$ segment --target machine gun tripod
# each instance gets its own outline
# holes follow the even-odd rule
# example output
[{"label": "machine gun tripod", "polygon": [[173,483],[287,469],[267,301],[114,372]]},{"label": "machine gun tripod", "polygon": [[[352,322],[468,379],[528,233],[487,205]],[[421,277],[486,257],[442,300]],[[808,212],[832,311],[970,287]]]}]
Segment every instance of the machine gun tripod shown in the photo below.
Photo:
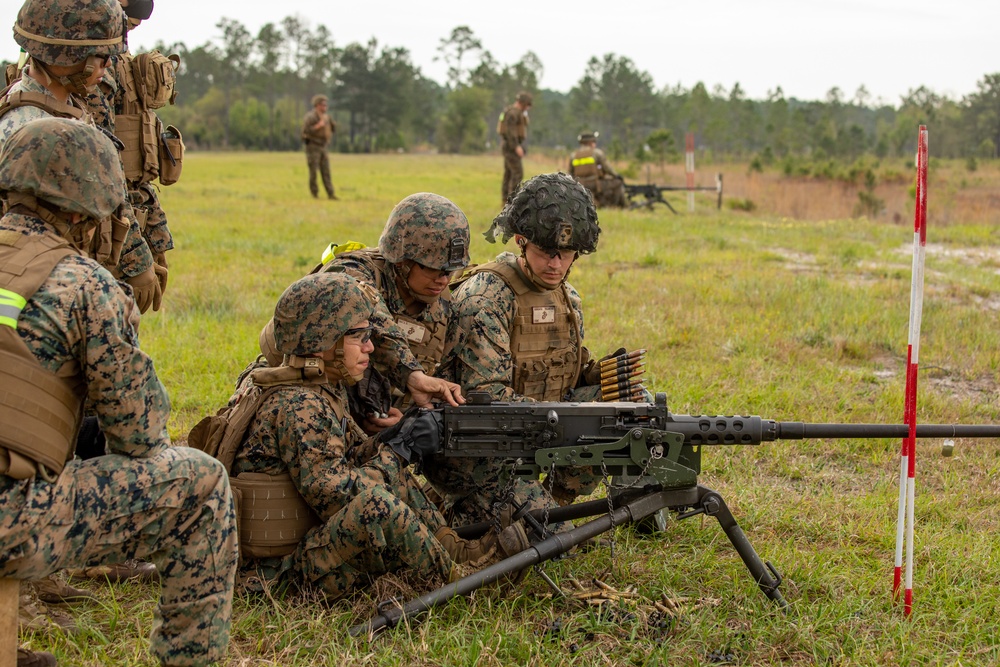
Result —
[{"label": "machine gun tripod", "polygon": [[663,195],[664,192],[679,191],[689,192],[698,191],[713,191],[717,193],[717,209],[721,209],[723,193],[723,182],[722,173],[717,173],[715,186],[661,186],[654,184],[624,184],[628,210],[632,210],[642,207],[652,210],[657,203],[663,204],[675,214],[679,213]]}]

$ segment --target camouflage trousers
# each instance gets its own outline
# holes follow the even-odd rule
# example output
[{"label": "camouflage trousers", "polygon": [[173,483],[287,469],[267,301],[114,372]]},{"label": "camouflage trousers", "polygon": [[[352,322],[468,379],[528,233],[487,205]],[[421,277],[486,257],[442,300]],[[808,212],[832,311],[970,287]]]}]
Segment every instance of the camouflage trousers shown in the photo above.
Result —
[{"label": "camouflage trousers", "polygon": [[518,156],[516,152],[504,149],[502,152],[504,160],[504,171],[502,185],[502,203],[505,203],[509,195],[516,190],[523,180],[523,158]]},{"label": "camouflage trousers", "polygon": [[[443,512],[451,518],[452,525],[460,526],[492,519],[491,506],[509,492],[515,505],[527,505],[529,510],[539,510],[569,504],[578,497],[593,494],[602,480],[601,469],[588,467],[560,467],[548,473],[543,481],[509,477],[511,470],[498,460],[454,457],[438,457],[424,466],[423,474],[444,500]],[[600,388],[587,386],[572,391],[569,401],[594,401],[599,394]]]},{"label": "camouflage trousers", "polygon": [[334,188],[331,177],[329,158],[327,150],[325,146],[306,145],[306,153],[309,172],[309,188],[311,193],[314,197],[318,196],[319,191],[317,181],[317,172],[320,173],[326,193],[330,197],[334,197]]},{"label": "camouflage trousers", "polygon": [[237,548],[233,503],[227,475],[219,462],[194,449],[167,447],[147,459],[112,455],[69,462],[54,484],[36,479],[18,481],[0,475],[0,575],[35,580],[61,569],[115,563],[134,558],[147,559],[157,564],[162,584],[151,639],[151,651],[166,665],[206,665],[223,659],[228,645]]},{"label": "camouflage trousers", "polygon": [[[390,449],[382,447],[376,456],[361,468],[372,482],[323,524],[310,530],[294,552],[284,559],[279,570],[297,584],[322,590],[330,600],[337,600],[382,574],[407,570],[424,580],[440,578],[446,581],[452,566],[452,559],[434,536],[435,531],[446,525],[442,516],[424,494],[418,481]],[[267,558],[256,564],[259,573],[265,578],[269,578]]]}]

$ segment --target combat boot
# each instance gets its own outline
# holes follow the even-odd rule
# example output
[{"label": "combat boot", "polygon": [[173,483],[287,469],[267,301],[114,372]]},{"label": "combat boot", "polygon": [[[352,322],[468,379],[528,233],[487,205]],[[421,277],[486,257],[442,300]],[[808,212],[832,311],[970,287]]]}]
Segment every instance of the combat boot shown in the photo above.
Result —
[{"label": "combat boot", "polygon": [[48,604],[59,604],[79,602],[96,599],[95,595],[89,591],[74,587],[58,579],[53,574],[42,579],[29,582],[39,600]]},{"label": "combat boot", "polygon": [[[448,581],[452,583],[480,569],[487,567],[528,549],[531,545],[523,526],[520,522],[515,522],[502,530],[499,534],[491,532],[476,541],[481,548],[484,543],[491,545],[484,557],[476,561],[470,561],[460,565],[458,561],[453,562]],[[503,587],[516,584],[523,580],[527,573],[527,569],[522,569],[508,574],[497,581]]]},{"label": "combat boot", "polygon": [[146,583],[151,583],[159,581],[159,574],[154,564],[133,559],[120,563],[89,567],[71,571],[70,576],[70,581],[77,581],[96,580],[111,583],[118,583],[130,580]]},{"label": "combat boot", "polygon": [[17,659],[16,663],[17,667],[56,667],[57,663],[56,659],[53,654],[47,652],[37,651],[30,651],[19,648],[17,650]]},{"label": "combat boot", "polygon": [[433,535],[443,547],[455,563],[462,564],[480,560],[492,551],[496,545],[496,535],[491,532],[479,539],[474,540],[461,538],[451,527],[443,526]]}]

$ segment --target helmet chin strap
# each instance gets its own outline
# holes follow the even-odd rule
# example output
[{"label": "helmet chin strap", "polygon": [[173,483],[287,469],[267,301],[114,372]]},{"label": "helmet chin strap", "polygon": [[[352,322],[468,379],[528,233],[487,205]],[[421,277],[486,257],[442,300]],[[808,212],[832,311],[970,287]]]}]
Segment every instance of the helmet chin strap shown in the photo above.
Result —
[{"label": "helmet chin strap", "polygon": [[334,348],[334,359],[329,365],[329,369],[343,382],[348,386],[353,386],[364,377],[363,371],[359,374],[355,375],[350,373],[344,362],[345,353],[344,350],[344,337],[341,337]]},{"label": "helmet chin strap", "polygon": [[58,76],[53,73],[43,64],[32,57],[33,72],[36,66],[49,82],[56,81],[62,85],[70,94],[85,96],[97,89],[97,83],[90,84],[89,79],[99,66],[99,61],[104,58],[93,55],[88,57],[83,70],[63,76]]},{"label": "helmet chin strap", "polygon": [[[102,234],[106,234],[110,241],[110,217],[100,221],[90,217],[84,217],[77,223],[72,222],[72,214],[54,208],[33,196],[23,193],[9,192],[7,202],[9,207],[20,205],[30,210],[32,214],[50,225],[78,251],[83,255],[100,262],[107,258],[108,254],[102,246]],[[91,233],[96,229],[98,233]]]}]

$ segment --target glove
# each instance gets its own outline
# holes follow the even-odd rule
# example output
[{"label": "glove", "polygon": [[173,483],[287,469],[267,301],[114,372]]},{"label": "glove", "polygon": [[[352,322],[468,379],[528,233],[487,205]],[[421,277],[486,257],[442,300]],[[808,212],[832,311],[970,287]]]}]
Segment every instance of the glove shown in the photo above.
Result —
[{"label": "glove", "polygon": [[388,444],[393,451],[408,463],[426,460],[440,451],[443,437],[443,419],[440,410],[427,410],[414,407],[409,409],[399,422],[381,432],[378,437],[379,441]]},{"label": "glove", "polygon": [[153,310],[158,311],[160,307],[162,295],[166,289],[168,277],[168,270],[166,266],[155,263],[153,267],[156,277],[159,289],[153,304]]},{"label": "glove", "polygon": [[148,269],[137,275],[126,278],[125,281],[132,287],[134,299],[141,313],[145,313],[152,305],[156,311],[159,307],[162,294],[157,276],[153,266]]},{"label": "glove", "polygon": [[587,386],[592,385],[597,385],[601,383],[601,362],[626,353],[626,348],[622,347],[596,361],[591,360],[583,374],[583,385]]}]

